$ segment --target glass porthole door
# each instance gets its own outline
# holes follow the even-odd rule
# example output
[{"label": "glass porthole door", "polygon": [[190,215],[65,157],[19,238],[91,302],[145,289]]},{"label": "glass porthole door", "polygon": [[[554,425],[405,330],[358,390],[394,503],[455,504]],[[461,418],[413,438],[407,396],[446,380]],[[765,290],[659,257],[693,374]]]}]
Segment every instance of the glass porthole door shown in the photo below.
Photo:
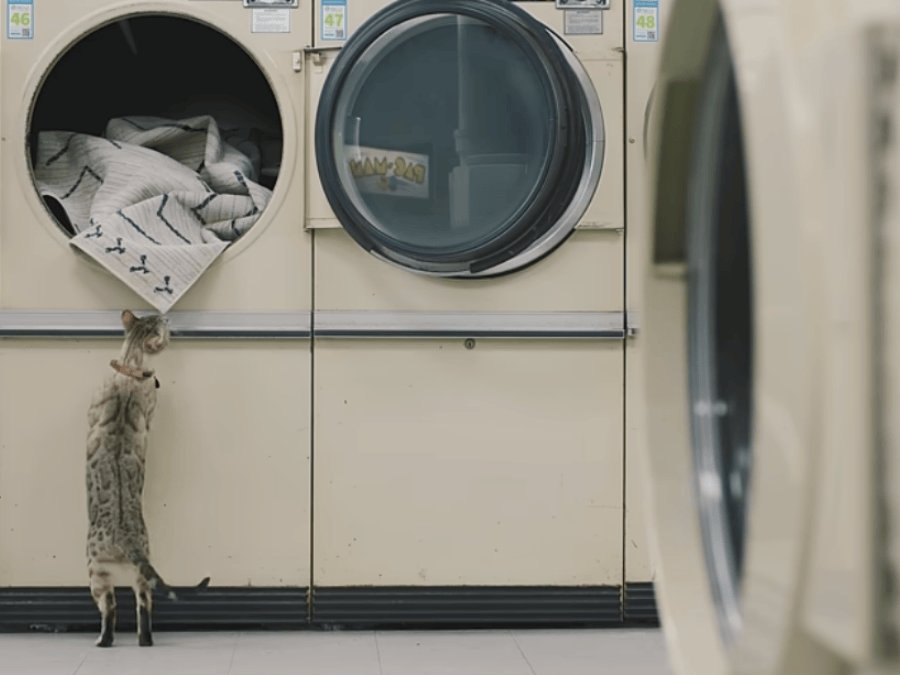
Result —
[{"label": "glass porthole door", "polygon": [[332,67],[322,91],[316,121],[316,152],[321,181],[328,201],[346,231],[368,252],[414,272],[449,277],[493,276],[519,269],[549,254],[570,235],[594,193],[601,171],[604,143],[601,107],[590,81],[569,47],[537,20],[506,0],[401,0],[378,13],[350,38]]}]

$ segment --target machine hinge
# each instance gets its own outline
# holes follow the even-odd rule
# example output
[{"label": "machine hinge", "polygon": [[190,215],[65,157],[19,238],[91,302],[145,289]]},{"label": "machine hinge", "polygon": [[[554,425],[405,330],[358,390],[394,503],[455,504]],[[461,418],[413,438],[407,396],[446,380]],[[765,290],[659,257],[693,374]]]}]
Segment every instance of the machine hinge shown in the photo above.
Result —
[{"label": "machine hinge", "polygon": [[296,72],[301,72],[303,68],[303,62],[307,54],[311,56],[312,64],[320,67],[323,63],[323,53],[331,51],[339,51],[343,45],[334,45],[336,46],[316,47],[306,46],[302,49],[293,52],[292,59],[293,70]]}]

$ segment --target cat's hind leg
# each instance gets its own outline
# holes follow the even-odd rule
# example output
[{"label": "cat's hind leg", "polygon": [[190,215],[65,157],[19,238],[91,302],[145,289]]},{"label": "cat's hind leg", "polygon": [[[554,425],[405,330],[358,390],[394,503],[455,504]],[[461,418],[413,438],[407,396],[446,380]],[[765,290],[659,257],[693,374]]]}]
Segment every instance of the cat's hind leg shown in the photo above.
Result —
[{"label": "cat's hind leg", "polygon": [[92,571],[90,575],[90,586],[92,598],[97,605],[101,614],[101,632],[95,644],[100,647],[110,647],[113,642],[117,613],[114,587],[108,571]]},{"label": "cat's hind leg", "polygon": [[152,622],[151,618],[152,610],[152,589],[150,584],[145,578],[139,578],[135,585],[134,589],[136,601],[137,615],[137,629],[139,646],[153,646],[152,633]]}]

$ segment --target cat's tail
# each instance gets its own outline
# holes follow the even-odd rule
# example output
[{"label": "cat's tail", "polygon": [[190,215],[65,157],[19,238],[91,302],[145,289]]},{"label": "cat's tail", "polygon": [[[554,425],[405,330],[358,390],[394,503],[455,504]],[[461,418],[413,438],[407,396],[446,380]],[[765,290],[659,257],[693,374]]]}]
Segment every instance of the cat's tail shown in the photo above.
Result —
[{"label": "cat's tail", "polygon": [[191,587],[179,587],[177,590],[169,586],[162,587],[167,591],[166,596],[168,599],[176,601],[183,598],[191,597],[197,595],[199,591],[208,587],[210,581],[210,577],[205,577],[202,581],[195,586]]},{"label": "cat's tail", "polygon": [[[136,553],[131,556],[132,561],[138,568],[141,575],[150,582],[152,590],[163,590],[167,591],[166,596],[169,599],[175,601],[179,600],[179,595],[175,593],[175,589],[166,583],[152,565],[144,554],[140,553]],[[202,589],[207,587],[210,581],[210,577],[205,577],[198,585],[192,588],[185,589],[181,591],[181,596],[189,596],[194,594],[198,589]]]}]

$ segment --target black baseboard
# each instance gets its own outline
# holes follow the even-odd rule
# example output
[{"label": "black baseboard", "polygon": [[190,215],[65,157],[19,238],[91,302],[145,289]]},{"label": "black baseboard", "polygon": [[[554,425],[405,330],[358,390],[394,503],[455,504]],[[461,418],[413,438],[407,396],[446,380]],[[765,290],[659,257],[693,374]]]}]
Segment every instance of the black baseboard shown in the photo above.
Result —
[{"label": "black baseboard", "polygon": [[660,625],[653,583],[629,583],[625,586],[623,606],[624,622],[629,625]]},{"label": "black baseboard", "polygon": [[348,587],[344,588],[315,588],[312,593],[312,620],[315,625],[357,628],[476,628],[580,626],[605,626],[622,625],[620,589],[616,587]]},{"label": "black baseboard", "polygon": [[[256,629],[283,630],[311,629],[498,628],[609,627],[636,625],[659,625],[652,584],[628,584],[623,591],[618,587],[362,587],[316,588],[311,593],[305,588],[212,587],[174,602],[159,596],[154,600],[154,630],[233,630]],[[0,588],[0,632],[55,631],[98,631],[99,615],[86,588],[17,588]],[[135,629],[134,596],[128,589],[117,590],[118,631],[130,631]]]},{"label": "black baseboard", "polygon": [[[308,590],[301,588],[210,587],[191,597],[182,597],[175,602],[160,595],[154,595],[153,630],[185,630],[296,629],[309,627]],[[99,631],[100,616],[87,588],[21,588],[0,588],[0,632],[42,631],[59,632]],[[128,589],[117,589],[117,630],[125,632],[136,629],[134,594]]]}]

